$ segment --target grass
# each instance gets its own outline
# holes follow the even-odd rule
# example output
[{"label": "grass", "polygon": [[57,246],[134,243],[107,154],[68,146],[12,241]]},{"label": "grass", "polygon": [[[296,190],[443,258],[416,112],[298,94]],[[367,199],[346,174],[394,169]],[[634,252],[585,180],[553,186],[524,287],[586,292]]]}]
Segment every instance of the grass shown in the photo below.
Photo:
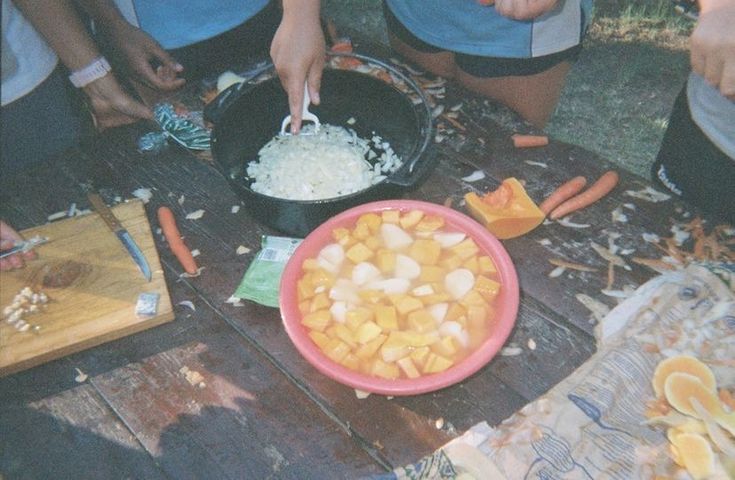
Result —
[{"label": "grass", "polygon": [[[547,128],[550,135],[562,141],[582,146],[634,173],[647,177],[650,165],[656,156],[673,102],[689,71],[687,39],[694,23],[675,13],[671,0],[596,0],[593,19],[580,57],[570,73],[558,106]],[[332,18],[340,29],[376,41],[387,43],[380,0],[327,0],[324,9],[326,16]]]}]

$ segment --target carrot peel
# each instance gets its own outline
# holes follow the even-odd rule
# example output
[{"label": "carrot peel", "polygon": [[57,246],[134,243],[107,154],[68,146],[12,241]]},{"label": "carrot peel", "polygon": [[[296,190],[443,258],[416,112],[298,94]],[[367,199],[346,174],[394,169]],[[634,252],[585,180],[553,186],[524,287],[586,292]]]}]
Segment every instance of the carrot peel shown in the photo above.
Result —
[{"label": "carrot peel", "polygon": [[613,171],[607,171],[593,184],[585,191],[565,201],[551,211],[549,218],[555,220],[573,212],[586,207],[592,204],[602,198],[613,190],[619,181],[619,176],[617,172]]},{"label": "carrot peel", "polygon": [[191,252],[182,239],[173,214],[170,208],[163,206],[157,210],[159,223],[171,250],[188,275],[196,275],[198,272],[198,266]]}]

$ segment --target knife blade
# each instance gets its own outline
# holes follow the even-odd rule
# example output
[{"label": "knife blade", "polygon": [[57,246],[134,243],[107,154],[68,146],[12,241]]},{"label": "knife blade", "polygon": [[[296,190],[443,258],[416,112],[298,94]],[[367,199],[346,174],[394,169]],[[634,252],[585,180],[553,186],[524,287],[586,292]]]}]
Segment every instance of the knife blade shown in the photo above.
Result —
[{"label": "knife blade", "polygon": [[143,274],[147,281],[151,282],[152,276],[151,271],[148,263],[143,253],[128,232],[122,225],[111,210],[105,203],[101,196],[96,193],[89,193],[88,198],[94,210],[98,213],[105,223],[118,238],[130,255]]}]

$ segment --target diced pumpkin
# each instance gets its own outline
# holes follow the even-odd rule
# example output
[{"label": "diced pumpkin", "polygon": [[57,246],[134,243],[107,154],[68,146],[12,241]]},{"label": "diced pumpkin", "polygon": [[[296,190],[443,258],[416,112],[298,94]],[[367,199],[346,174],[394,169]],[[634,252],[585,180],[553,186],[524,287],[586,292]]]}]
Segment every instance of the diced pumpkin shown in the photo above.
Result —
[{"label": "diced pumpkin", "polygon": [[375,314],[375,322],[384,330],[398,330],[398,322],[396,309],[394,306],[384,305],[376,305],[374,310]]},{"label": "diced pumpkin", "polygon": [[476,255],[480,250],[479,248],[473,239],[468,237],[464,240],[458,244],[451,247],[447,250],[459,256],[463,261],[471,257]]},{"label": "diced pumpkin", "polygon": [[378,350],[387,339],[387,335],[383,334],[377,335],[377,337],[363,345],[359,346],[355,351],[355,355],[359,358],[365,360],[370,358],[374,356]]},{"label": "diced pumpkin", "polygon": [[444,226],[445,222],[444,218],[439,216],[431,215],[426,215],[416,224],[415,229],[418,232],[432,232],[437,230]]},{"label": "diced pumpkin", "polygon": [[365,261],[371,258],[375,253],[370,249],[362,242],[358,242],[347,250],[345,254],[347,258],[355,264]]},{"label": "diced pumpkin", "polygon": [[326,292],[322,292],[317,294],[312,298],[309,312],[315,312],[319,310],[327,309],[331,306],[331,302]]},{"label": "diced pumpkin", "polygon": [[365,344],[378,337],[382,333],[382,329],[377,323],[370,321],[366,321],[359,326],[354,336],[357,342],[361,344]]},{"label": "diced pumpkin", "polygon": [[[335,324],[334,327],[334,335],[341,340],[347,344],[351,349],[357,347],[356,341],[356,337],[352,330],[344,324]],[[359,326],[358,329],[359,332]]]},{"label": "diced pumpkin", "polygon": [[542,223],[545,217],[543,213],[527,194],[524,188],[516,178],[509,178],[504,180],[498,190],[491,192],[482,198],[472,191],[465,195],[465,201],[470,215],[483,225],[499,239],[510,239],[527,233]]},{"label": "diced pumpkin", "polygon": [[371,232],[369,226],[365,223],[358,223],[351,234],[357,239],[360,240],[364,240],[370,236]]},{"label": "diced pumpkin", "polygon": [[452,361],[444,357],[433,352],[429,353],[429,354],[425,364],[422,369],[423,373],[429,374],[434,373],[438,373],[444,371],[453,365]]},{"label": "diced pumpkin", "polygon": [[410,357],[405,357],[400,359],[396,362],[399,367],[408,378],[416,378],[420,377],[420,374]]},{"label": "diced pumpkin", "polygon": [[365,239],[364,242],[366,246],[370,249],[374,251],[378,250],[381,247],[382,243],[382,239],[380,236],[376,235],[371,235]]},{"label": "diced pumpkin", "polygon": [[467,308],[467,325],[469,326],[481,328],[487,326],[488,312],[484,305],[472,305]]},{"label": "diced pumpkin", "polygon": [[421,272],[419,276],[419,280],[423,282],[442,282],[447,272],[446,269],[436,265],[422,265]]},{"label": "diced pumpkin", "polygon": [[366,302],[374,304],[379,303],[383,299],[385,295],[382,291],[378,290],[368,289],[361,289],[358,293],[359,297]]},{"label": "diced pumpkin", "polygon": [[445,336],[439,341],[431,345],[430,349],[435,353],[442,356],[447,357],[451,357],[455,355],[458,350],[458,346],[457,342],[455,338],[451,336]]},{"label": "diced pumpkin", "polygon": [[335,362],[340,363],[350,351],[350,347],[345,343],[338,338],[331,338],[328,343],[324,346],[323,351],[326,356]]},{"label": "diced pumpkin", "polygon": [[396,253],[390,250],[385,249],[381,249],[377,251],[375,264],[378,268],[383,274],[387,274],[393,272],[395,268],[396,262]]},{"label": "diced pumpkin", "polygon": [[409,229],[413,227],[420,222],[424,216],[424,212],[420,210],[412,210],[402,215],[399,221],[400,224],[403,229]]},{"label": "diced pumpkin", "polygon": [[497,296],[500,291],[501,285],[500,283],[483,275],[478,275],[475,280],[475,284],[474,288],[479,292],[486,301],[490,302]]},{"label": "diced pumpkin", "polygon": [[418,367],[423,367],[429,355],[430,351],[430,346],[423,346],[414,349],[409,356],[412,360],[414,364],[420,366]]},{"label": "diced pumpkin", "polygon": [[664,393],[664,387],[666,380],[671,373],[676,372],[687,373],[696,376],[706,387],[716,391],[716,379],[711,369],[695,357],[688,355],[679,355],[662,360],[657,366],[653,374],[652,385],[655,393],[657,397],[661,397]]},{"label": "diced pumpkin", "polygon": [[460,299],[461,303],[467,307],[475,305],[476,306],[483,306],[487,304],[487,302],[477,290],[473,289]]},{"label": "diced pumpkin", "polygon": [[415,297],[407,295],[403,295],[398,301],[395,305],[397,310],[400,315],[406,315],[411,312],[424,307],[422,301]]},{"label": "diced pumpkin", "polygon": [[331,339],[327,335],[321,332],[314,330],[310,330],[308,333],[309,336],[316,345],[321,349],[323,349],[329,341]]},{"label": "diced pumpkin", "polygon": [[365,307],[355,307],[347,311],[345,318],[345,323],[352,331],[356,331],[359,326],[365,322],[372,320],[374,315],[373,310]]},{"label": "diced pumpkin", "polygon": [[332,230],[332,238],[339,243],[343,239],[350,236],[350,230],[346,228],[342,227],[339,227]]},{"label": "diced pumpkin", "polygon": [[403,332],[392,331],[380,348],[380,354],[383,360],[387,362],[394,362],[406,356],[412,351]]},{"label": "diced pumpkin", "polygon": [[433,316],[425,309],[421,308],[408,314],[407,321],[410,328],[420,333],[435,331],[437,327],[437,323]]},{"label": "diced pumpkin", "polygon": [[467,315],[467,308],[457,303],[451,303],[446,315],[445,320],[457,321],[459,318]]},{"label": "diced pumpkin", "polygon": [[360,216],[357,221],[357,226],[365,224],[369,229],[372,234],[378,233],[381,225],[383,221],[381,217],[375,213],[368,213]]},{"label": "diced pumpkin", "polygon": [[436,240],[430,239],[416,239],[409,249],[409,256],[422,265],[436,265],[440,259],[441,253],[441,245]]},{"label": "diced pumpkin", "polygon": [[358,371],[361,363],[359,358],[355,354],[349,353],[342,359],[341,364],[353,371]]},{"label": "diced pumpkin", "polygon": [[429,295],[421,296],[421,301],[426,305],[434,305],[432,304],[447,302],[451,300],[451,296],[446,293],[437,293]]},{"label": "diced pumpkin", "polygon": [[496,273],[497,269],[494,262],[490,257],[485,255],[478,256],[479,269],[480,273],[485,274]]},{"label": "diced pumpkin", "polygon": [[476,275],[480,273],[478,260],[476,256],[474,256],[469,259],[463,263],[463,268],[470,270],[472,273]]},{"label": "diced pumpkin", "polygon": [[443,254],[438,264],[446,270],[444,271],[452,271],[462,266],[464,259],[460,256],[452,252],[448,252]]},{"label": "diced pumpkin", "polygon": [[400,219],[400,215],[401,215],[399,210],[385,210],[381,212],[381,218],[383,223],[399,224]]},{"label": "diced pumpkin", "polygon": [[318,269],[311,272],[310,276],[311,282],[315,288],[321,287],[330,288],[335,284],[336,278],[334,274],[322,268],[318,268]]},{"label": "diced pumpkin", "polygon": [[297,297],[299,301],[312,298],[315,294],[315,288],[311,281],[309,276],[303,276],[297,283]]},{"label": "diced pumpkin", "polygon": [[397,379],[400,375],[400,371],[398,366],[394,364],[384,362],[378,358],[374,362],[371,369],[371,374],[379,377],[392,380]]},{"label": "diced pumpkin", "polygon": [[311,301],[308,299],[300,302],[299,301],[298,307],[300,312],[302,316],[312,312],[310,311]]},{"label": "diced pumpkin", "polygon": [[321,310],[314,312],[310,313],[304,316],[302,320],[303,325],[314,330],[320,331],[324,331],[329,324],[331,319],[331,315],[329,310]]}]

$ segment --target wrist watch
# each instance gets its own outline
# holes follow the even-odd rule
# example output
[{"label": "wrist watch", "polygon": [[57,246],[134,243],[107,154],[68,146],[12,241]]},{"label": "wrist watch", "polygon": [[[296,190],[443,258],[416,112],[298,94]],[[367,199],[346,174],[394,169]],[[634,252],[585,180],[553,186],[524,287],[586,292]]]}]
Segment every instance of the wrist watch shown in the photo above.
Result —
[{"label": "wrist watch", "polygon": [[111,71],[111,67],[106,58],[101,56],[97,58],[89,64],[81,69],[73,72],[69,76],[71,83],[77,88],[81,88],[98,79],[104,77],[107,73]]}]

